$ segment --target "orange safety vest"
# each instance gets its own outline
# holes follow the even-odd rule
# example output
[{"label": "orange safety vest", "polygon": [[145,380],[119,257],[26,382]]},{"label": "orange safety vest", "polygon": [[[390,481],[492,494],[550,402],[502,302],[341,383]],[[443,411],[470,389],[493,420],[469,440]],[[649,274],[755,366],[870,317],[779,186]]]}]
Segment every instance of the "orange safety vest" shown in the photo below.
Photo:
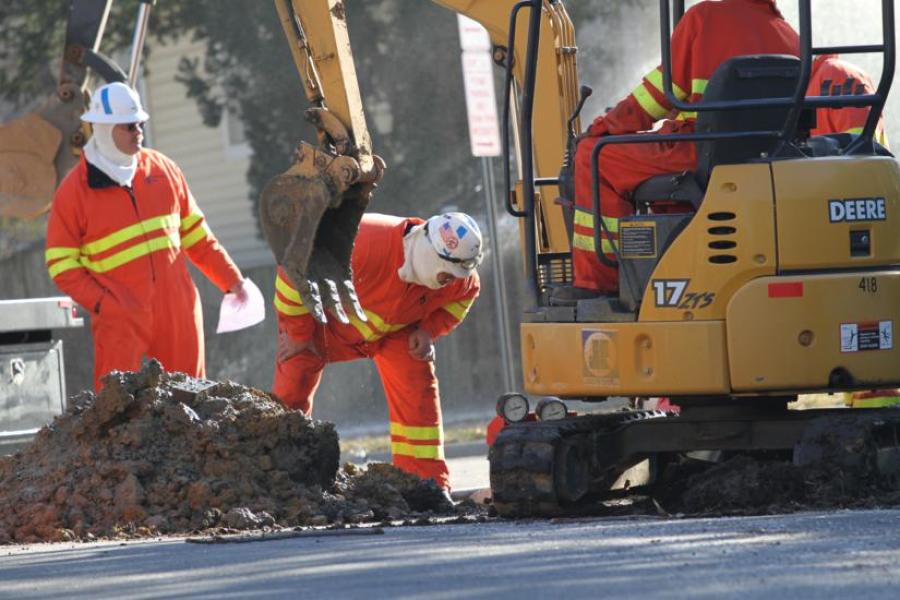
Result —
[{"label": "orange safety vest", "polygon": [[[799,36],[783,18],[773,0],[724,0],[701,2],[687,10],[673,32],[671,42],[673,92],[679,100],[694,103],[702,98],[709,79],[720,64],[734,56],[758,54],[789,54],[797,56],[799,52]],[[671,115],[672,107],[663,90],[662,68],[657,67],[646,75],[632,93],[604,115],[595,119],[588,130],[590,135],[621,134],[650,130],[655,122]],[[675,114],[675,119],[692,121],[696,119],[696,112]]]},{"label": "orange safety vest", "polygon": [[65,177],[56,193],[48,222],[45,257],[49,275],[60,289],[89,311],[96,312],[106,294],[110,294],[124,311],[148,309],[155,294],[180,295],[185,284],[191,285],[185,261],[185,251],[194,264],[223,292],[240,282],[241,274],[210,230],[188,187],[183,174],[176,164],[159,152],[144,148],[138,155],[138,165],[131,189],[117,185],[84,159]]},{"label": "orange safety vest", "polygon": [[[839,96],[872,94],[877,90],[870,77],[858,67],[833,55],[818,55],[814,62],[809,85],[807,89],[807,96]],[[841,109],[829,108],[819,108],[816,112],[817,127],[810,132],[812,136],[832,133],[845,133],[858,134],[862,132],[870,109],[866,107],[846,107]],[[874,139],[883,146],[887,147],[888,143],[884,128],[884,117],[882,113],[876,128]]]},{"label": "orange safety vest", "polygon": [[[363,216],[352,252],[353,281],[361,304],[368,318],[365,323],[348,312],[351,323],[345,326],[332,317],[328,322],[329,330],[345,343],[354,344],[375,342],[386,335],[416,324],[435,338],[447,334],[463,320],[479,292],[480,282],[476,271],[464,279],[457,279],[445,286],[435,290],[402,281],[397,272],[404,262],[403,237],[410,227],[422,223],[421,219],[368,213]],[[282,316],[281,323],[293,339],[302,340],[311,338],[317,324],[301,301],[299,294],[279,266],[276,280],[275,309]]]}]

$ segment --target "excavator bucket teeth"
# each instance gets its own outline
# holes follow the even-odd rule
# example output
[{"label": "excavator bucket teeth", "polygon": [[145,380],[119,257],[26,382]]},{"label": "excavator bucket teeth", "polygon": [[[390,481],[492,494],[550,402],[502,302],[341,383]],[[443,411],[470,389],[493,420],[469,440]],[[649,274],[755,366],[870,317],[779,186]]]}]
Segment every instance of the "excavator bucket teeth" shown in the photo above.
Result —
[{"label": "excavator bucket teeth", "polygon": [[0,126],[0,217],[30,218],[45,212],[51,203],[57,180],[57,175],[54,161],[62,139],[60,130],[36,114],[30,114]]},{"label": "excavator bucket teeth", "polygon": [[[324,324],[330,314],[343,323],[350,323],[349,314],[364,322],[366,318],[352,283],[351,259],[354,240],[363,214],[374,187],[373,174],[368,174],[367,181],[359,183],[362,174],[354,158],[347,156],[336,156],[303,142],[298,149],[294,163],[286,172],[273,178],[263,191],[260,201],[260,221],[263,231],[276,259],[299,294],[302,302],[316,320]],[[377,176],[383,171],[383,164],[380,160]]]}]

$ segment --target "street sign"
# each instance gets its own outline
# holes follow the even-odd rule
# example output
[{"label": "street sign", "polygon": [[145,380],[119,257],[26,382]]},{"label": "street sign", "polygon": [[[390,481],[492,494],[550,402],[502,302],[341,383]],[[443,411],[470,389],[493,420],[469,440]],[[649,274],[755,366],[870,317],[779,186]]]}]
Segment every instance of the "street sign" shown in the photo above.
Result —
[{"label": "street sign", "polygon": [[460,39],[462,50],[462,63],[471,150],[473,155],[477,157],[499,156],[501,152],[498,117],[496,104],[493,75],[493,66],[490,53],[490,42],[488,34],[480,24],[460,15],[459,20]]}]

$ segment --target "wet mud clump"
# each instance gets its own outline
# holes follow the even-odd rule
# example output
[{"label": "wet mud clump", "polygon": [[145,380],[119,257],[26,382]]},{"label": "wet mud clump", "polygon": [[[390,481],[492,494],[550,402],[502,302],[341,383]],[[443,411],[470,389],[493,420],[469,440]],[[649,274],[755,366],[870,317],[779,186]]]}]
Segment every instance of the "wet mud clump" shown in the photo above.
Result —
[{"label": "wet mud clump", "polygon": [[67,411],[38,433],[33,443],[20,453],[0,459],[0,543],[83,540],[102,537],[180,534],[216,528],[237,529],[322,525],[399,518],[424,512],[456,514],[433,481],[424,482],[389,465],[373,465],[368,471],[350,467],[339,471],[339,438],[332,424],[310,420],[298,411],[290,411],[264,392],[233,383],[196,380],[179,373],[166,373],[157,361],[149,361],[140,372],[108,374],[99,396],[87,391],[70,398]]},{"label": "wet mud clump", "polygon": [[727,455],[717,462],[707,462],[682,458],[667,466],[652,495],[666,512],[693,515],[744,515],[771,514],[814,509],[859,508],[900,505],[900,409],[885,409],[884,416],[875,417],[851,414],[841,418],[819,419],[810,425],[793,453],[742,453]]}]

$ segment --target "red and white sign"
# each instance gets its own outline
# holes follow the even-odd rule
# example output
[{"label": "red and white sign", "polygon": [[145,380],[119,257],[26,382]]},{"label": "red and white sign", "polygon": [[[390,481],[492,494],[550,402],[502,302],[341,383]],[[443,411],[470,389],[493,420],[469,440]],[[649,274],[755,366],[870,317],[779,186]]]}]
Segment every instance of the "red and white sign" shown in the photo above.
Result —
[{"label": "red and white sign", "polygon": [[473,155],[477,157],[499,156],[501,152],[498,115],[496,104],[493,74],[493,65],[490,53],[490,42],[488,34],[480,24],[459,14],[458,17],[462,54],[462,63],[471,149]]}]

